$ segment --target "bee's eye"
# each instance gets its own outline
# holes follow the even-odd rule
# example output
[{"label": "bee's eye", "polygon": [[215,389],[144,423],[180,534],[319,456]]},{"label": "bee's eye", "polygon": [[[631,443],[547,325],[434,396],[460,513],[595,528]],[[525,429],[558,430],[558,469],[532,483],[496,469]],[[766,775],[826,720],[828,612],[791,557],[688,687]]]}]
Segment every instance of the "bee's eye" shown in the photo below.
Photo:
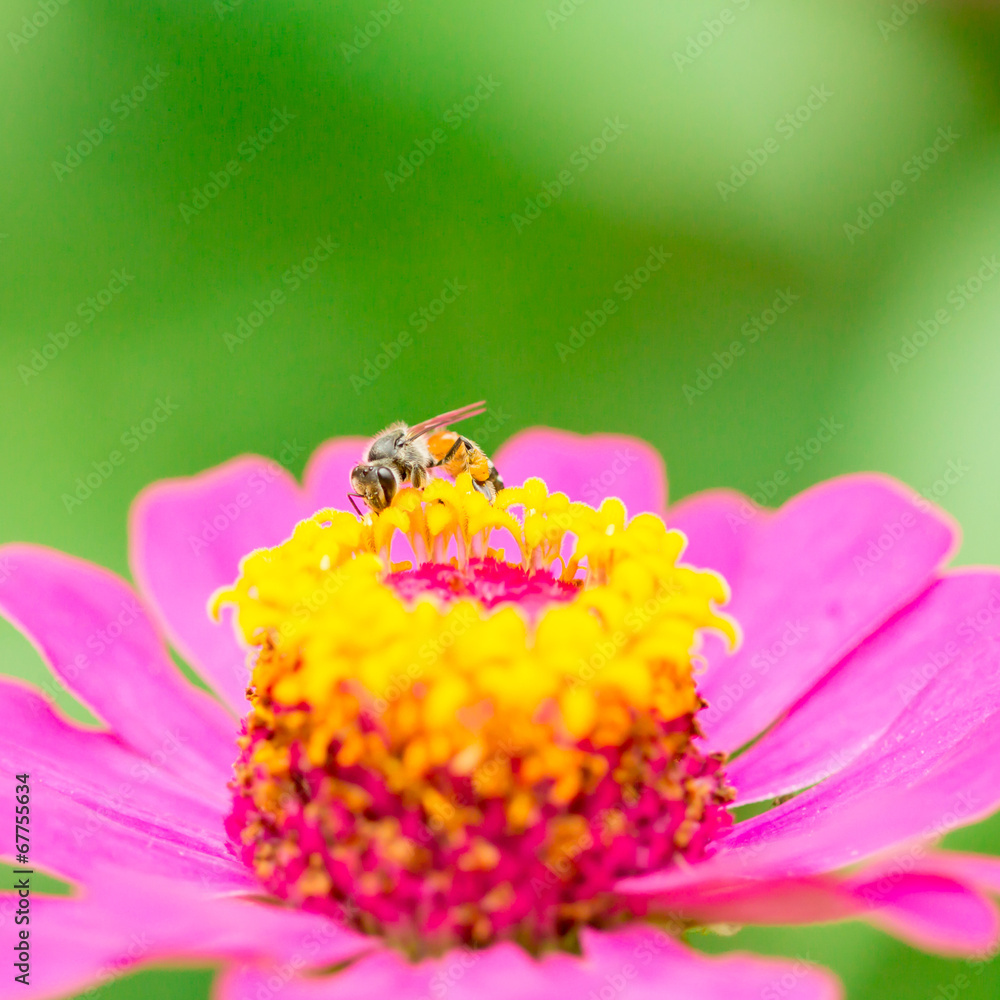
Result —
[{"label": "bee's eye", "polygon": [[377,473],[378,482],[385,499],[386,504],[390,503],[395,495],[397,483],[393,474],[389,468],[383,466],[378,468]]}]

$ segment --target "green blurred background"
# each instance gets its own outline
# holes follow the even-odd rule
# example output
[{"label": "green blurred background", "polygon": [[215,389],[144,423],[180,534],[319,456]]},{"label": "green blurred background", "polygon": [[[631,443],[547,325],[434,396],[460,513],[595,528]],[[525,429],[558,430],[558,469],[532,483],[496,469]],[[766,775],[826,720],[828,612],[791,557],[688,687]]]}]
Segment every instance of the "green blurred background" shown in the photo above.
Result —
[{"label": "green blurred background", "polygon": [[[392,0],[195,0],[114,4],[100,0],[5,0],[0,18],[0,431],[3,435],[2,537],[58,546],[126,574],[126,514],[133,495],[152,479],[195,472],[245,450],[274,456],[299,474],[310,450],[331,434],[368,434],[395,418],[414,420],[484,396],[496,409],[495,429],[479,435],[488,450],[529,424],[632,433],[654,442],[668,460],[673,498],[717,484],[755,492],[781,469],[789,475],[774,503],[824,477],[871,467],[902,477],[959,517],[966,533],[960,562],[1000,562],[998,415],[1000,284],[988,259],[1000,250],[1000,13],[955,3],[736,0],[674,4],[651,0]],[[932,998],[966,967],[920,954],[864,926],[844,926],[699,939],[710,950],[749,947],[831,964],[854,997]],[[84,503],[67,508],[64,496],[161,402],[173,410]],[[105,988],[104,997],[206,997],[211,972],[148,971]],[[30,647],[4,624],[0,636],[2,670],[40,681],[44,671]],[[954,846],[1000,852],[1000,820],[951,836]],[[826,418],[843,428],[806,463],[789,459]],[[967,1000],[1000,993],[1000,961],[962,989]],[[569,337],[608,298],[617,309],[589,340]],[[240,321],[277,289],[285,296],[253,334]],[[322,238],[339,246],[309,274],[293,279]],[[370,367],[389,342],[408,344],[384,371]],[[795,301],[773,324],[767,310],[780,291]],[[653,248],[667,260],[655,273],[638,272]],[[462,293],[441,309],[435,302],[448,281]],[[735,340],[745,352],[720,367]]]}]

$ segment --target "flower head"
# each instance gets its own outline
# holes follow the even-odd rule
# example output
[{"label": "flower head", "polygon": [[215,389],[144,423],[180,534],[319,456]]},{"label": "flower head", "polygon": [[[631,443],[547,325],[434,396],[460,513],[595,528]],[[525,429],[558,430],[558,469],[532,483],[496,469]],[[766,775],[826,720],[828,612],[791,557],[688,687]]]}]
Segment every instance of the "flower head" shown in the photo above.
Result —
[{"label": "flower head", "polygon": [[[720,755],[707,757],[696,748],[698,698],[690,657],[699,630],[711,626],[734,638],[733,626],[713,608],[727,596],[720,577],[676,564],[685,539],[651,514],[627,522],[620,501],[606,501],[599,511],[549,493],[538,479],[501,494],[496,509],[464,477],[399,494],[390,508],[361,522],[349,514],[326,510],[298,524],[289,541],[246,558],[238,583],[215,600],[236,605],[242,637],[257,650],[250,687],[251,706],[235,781],[237,795],[229,827],[245,858],[273,893],[311,909],[340,916],[417,954],[514,937],[536,952],[572,936],[580,927],[625,920],[630,908],[613,893],[617,880],[665,869],[676,857],[697,862],[717,835],[731,825]],[[450,544],[461,555],[453,562],[422,560],[389,569],[389,542],[399,531],[413,548],[443,558]],[[517,543],[514,564],[487,550],[488,533],[499,526],[511,531]],[[656,594],[659,612],[636,629],[625,618]],[[312,593],[332,596],[302,615],[300,601]],[[559,553],[568,532],[576,539],[565,559]]]},{"label": "flower head", "polygon": [[[700,1000],[768,995],[828,1000],[839,988],[821,969],[738,955],[707,959],[682,943],[687,928],[864,918],[924,949],[980,955],[997,944],[1000,863],[937,848],[942,833],[987,815],[1000,804],[1000,573],[943,569],[955,536],[949,521],[910,491],[879,476],[846,477],[811,489],[772,513],[732,493],[705,493],[666,512],[660,462],[644,444],[619,437],[582,438],[546,430],[523,433],[495,456],[509,488],[491,505],[463,479],[400,492],[386,510],[363,519],[335,510],[361,442],[331,442],[310,462],[302,488],[274,464],[247,457],[195,478],[151,487],[133,511],[133,563],[140,594],[106,571],[31,545],[4,547],[0,609],[31,638],[55,673],[99,717],[97,728],[72,724],[27,685],[1,681],[0,765],[6,777],[29,773],[32,789],[31,863],[72,883],[71,897],[33,897],[31,996],[61,995],[105,981],[142,962],[214,961],[226,967],[216,993],[223,1000],[280,989],[283,998],[366,997],[599,995],[625,977],[642,991]],[[194,687],[169,658],[165,635],[219,696]],[[738,823],[732,807],[777,799],[781,803]]]}]

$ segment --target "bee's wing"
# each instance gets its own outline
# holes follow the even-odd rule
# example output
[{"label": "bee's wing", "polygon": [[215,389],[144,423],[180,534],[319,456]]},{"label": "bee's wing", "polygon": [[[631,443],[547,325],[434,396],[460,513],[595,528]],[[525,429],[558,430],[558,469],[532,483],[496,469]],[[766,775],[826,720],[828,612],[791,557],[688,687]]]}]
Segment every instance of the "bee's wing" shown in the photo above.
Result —
[{"label": "bee's wing", "polygon": [[409,442],[438,428],[476,416],[486,411],[486,401],[480,401],[461,408],[447,412],[412,426],[408,430],[405,440]]}]

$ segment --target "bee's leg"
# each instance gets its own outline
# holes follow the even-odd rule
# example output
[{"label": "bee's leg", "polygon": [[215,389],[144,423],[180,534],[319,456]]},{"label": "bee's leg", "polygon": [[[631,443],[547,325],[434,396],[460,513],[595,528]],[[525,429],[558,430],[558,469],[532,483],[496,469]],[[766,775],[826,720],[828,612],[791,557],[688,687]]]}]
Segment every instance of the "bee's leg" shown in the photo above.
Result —
[{"label": "bee's leg", "polygon": [[425,470],[420,466],[414,466],[409,467],[409,479],[412,486],[419,489],[426,485],[429,478]]},{"label": "bee's leg", "polygon": [[448,462],[452,460],[463,445],[463,438],[459,435],[446,454],[432,463],[434,467],[442,466],[446,466]]},{"label": "bee's leg", "polygon": [[488,480],[481,482],[473,480],[473,486],[476,490],[484,495],[488,500],[492,504],[495,499],[497,494],[497,490],[492,481]]}]

